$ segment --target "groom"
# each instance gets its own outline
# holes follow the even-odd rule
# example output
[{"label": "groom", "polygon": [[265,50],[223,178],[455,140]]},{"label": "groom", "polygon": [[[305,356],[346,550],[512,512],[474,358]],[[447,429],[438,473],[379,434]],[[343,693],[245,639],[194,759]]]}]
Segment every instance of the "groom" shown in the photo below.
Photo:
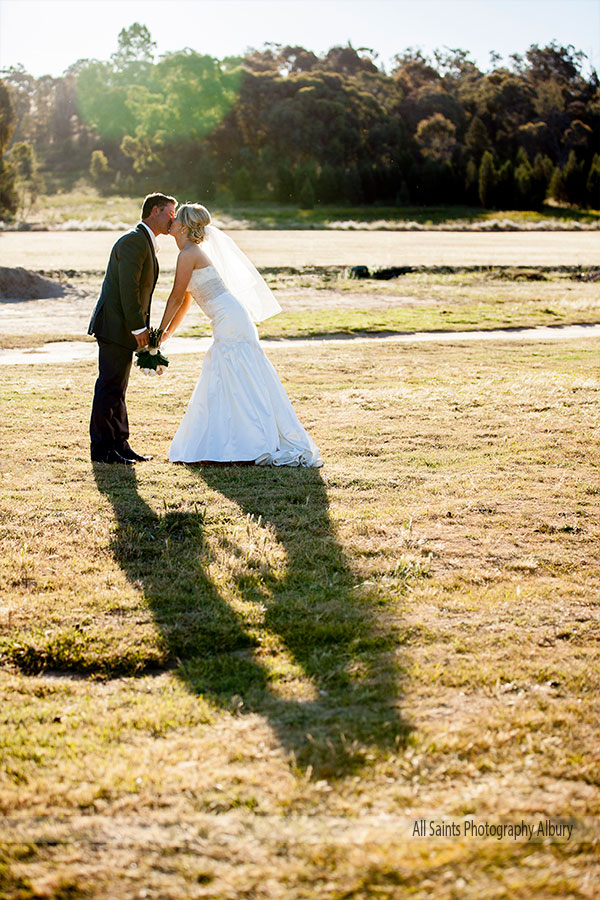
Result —
[{"label": "groom", "polygon": [[143,203],[141,221],[135,229],[122,236],[113,246],[100,296],[90,322],[88,333],[96,336],[99,348],[99,374],[96,382],[90,423],[91,461],[129,465],[153,458],[135,453],[129,445],[129,427],[125,398],[134,351],[148,345],[151,300],[158,276],[156,234],[168,234],[175,215],[176,199],[161,193],[147,195]]}]

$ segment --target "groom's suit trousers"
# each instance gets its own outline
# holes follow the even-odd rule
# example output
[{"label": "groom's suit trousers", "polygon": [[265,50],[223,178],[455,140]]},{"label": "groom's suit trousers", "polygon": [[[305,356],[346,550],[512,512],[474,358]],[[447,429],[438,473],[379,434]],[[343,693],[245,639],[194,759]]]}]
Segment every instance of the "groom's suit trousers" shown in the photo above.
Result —
[{"label": "groom's suit trousers", "polygon": [[151,300],[158,275],[158,266],[151,238],[144,226],[141,224],[118,240],[112,249],[100,296],[89,325],[89,333],[96,336],[99,347],[99,369],[95,389],[90,423],[91,459],[101,459],[107,451],[128,449],[129,426],[125,398],[133,355],[138,343],[132,332],[149,326]]},{"label": "groom's suit trousers", "polygon": [[120,451],[128,447],[129,427],[125,398],[133,356],[132,350],[101,338],[97,338],[99,349],[99,370],[95,388],[90,425],[90,432],[92,455],[114,449]]}]

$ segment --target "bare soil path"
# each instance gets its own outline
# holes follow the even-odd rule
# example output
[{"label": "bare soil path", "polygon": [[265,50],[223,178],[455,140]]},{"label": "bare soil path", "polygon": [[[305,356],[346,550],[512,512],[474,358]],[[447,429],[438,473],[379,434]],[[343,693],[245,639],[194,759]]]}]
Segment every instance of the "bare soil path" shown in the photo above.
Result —
[{"label": "bare soil path", "polygon": [[[380,266],[403,265],[516,265],[537,266],[560,265],[597,265],[600,260],[600,232],[511,232],[507,233],[318,231],[247,231],[232,231],[232,236],[258,267],[284,266],[299,267],[304,266],[357,265]],[[54,270],[99,271],[105,268],[109,252],[119,233],[107,232],[0,232],[0,266],[21,266],[35,270]],[[167,272],[173,270],[176,253],[174,241],[167,237],[160,237],[160,270]]]}]

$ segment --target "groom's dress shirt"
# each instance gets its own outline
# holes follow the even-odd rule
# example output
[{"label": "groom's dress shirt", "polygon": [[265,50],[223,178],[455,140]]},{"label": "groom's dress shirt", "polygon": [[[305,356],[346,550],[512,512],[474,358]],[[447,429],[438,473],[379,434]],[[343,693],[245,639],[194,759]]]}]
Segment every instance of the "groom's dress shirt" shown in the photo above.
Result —
[{"label": "groom's dress shirt", "polygon": [[155,254],[159,253],[158,252],[158,246],[157,242],[156,237],[153,231],[142,221],[140,223],[147,231],[151,238],[152,244]]}]

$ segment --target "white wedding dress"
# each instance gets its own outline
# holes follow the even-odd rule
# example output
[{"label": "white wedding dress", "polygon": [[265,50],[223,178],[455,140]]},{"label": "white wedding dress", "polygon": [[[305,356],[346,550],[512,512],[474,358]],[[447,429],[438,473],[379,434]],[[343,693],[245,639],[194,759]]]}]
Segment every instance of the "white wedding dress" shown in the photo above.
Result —
[{"label": "white wedding dress", "polygon": [[230,293],[213,265],[193,270],[188,289],[202,310],[211,321],[214,340],[206,354],[199,379],[184,416],[170,447],[169,459],[174,462],[212,462],[253,461],[258,465],[319,467],[323,464],[317,447],[300,423],[274,368],[261,349],[256,328],[244,306]]}]

